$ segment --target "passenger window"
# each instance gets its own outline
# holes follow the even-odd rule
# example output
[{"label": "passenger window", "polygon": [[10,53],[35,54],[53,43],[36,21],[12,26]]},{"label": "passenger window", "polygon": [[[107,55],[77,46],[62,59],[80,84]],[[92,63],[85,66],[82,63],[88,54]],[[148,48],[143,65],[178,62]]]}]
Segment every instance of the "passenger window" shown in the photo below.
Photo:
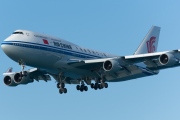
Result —
[{"label": "passenger window", "polygon": [[89,51],[88,49],[89,53],[91,53],[90,49]]},{"label": "passenger window", "polygon": [[82,52],[84,51],[80,48],[80,49]]}]

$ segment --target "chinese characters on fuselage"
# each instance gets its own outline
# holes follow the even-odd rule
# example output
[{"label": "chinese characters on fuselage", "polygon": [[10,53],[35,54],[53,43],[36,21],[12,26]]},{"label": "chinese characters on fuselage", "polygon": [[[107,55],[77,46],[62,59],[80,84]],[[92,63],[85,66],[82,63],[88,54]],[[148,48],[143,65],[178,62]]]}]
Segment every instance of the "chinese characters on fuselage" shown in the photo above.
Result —
[{"label": "chinese characters on fuselage", "polygon": [[68,49],[72,49],[71,45],[63,44],[65,43],[55,42],[54,40],[53,44],[54,42],[54,46],[55,46]]}]

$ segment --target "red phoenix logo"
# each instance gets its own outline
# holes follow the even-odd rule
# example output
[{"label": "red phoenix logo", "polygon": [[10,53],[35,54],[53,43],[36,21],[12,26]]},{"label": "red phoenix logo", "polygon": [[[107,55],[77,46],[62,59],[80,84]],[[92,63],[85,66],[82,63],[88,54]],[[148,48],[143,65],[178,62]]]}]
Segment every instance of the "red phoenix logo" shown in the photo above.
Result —
[{"label": "red phoenix logo", "polygon": [[152,36],[149,41],[146,42],[147,46],[148,53],[152,53],[155,52],[155,48],[156,49],[154,45],[154,44],[156,41],[156,37]]}]

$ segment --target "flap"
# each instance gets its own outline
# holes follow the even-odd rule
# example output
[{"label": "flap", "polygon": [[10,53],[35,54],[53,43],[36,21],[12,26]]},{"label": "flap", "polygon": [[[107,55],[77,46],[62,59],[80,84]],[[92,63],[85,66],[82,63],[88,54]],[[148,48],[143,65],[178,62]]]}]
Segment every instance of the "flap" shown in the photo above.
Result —
[{"label": "flap", "polygon": [[48,73],[43,70],[35,68],[33,68],[27,71],[29,74],[29,76],[33,79],[38,80],[36,81],[42,80],[46,81],[46,82],[50,80],[51,80],[50,76],[47,74]]}]

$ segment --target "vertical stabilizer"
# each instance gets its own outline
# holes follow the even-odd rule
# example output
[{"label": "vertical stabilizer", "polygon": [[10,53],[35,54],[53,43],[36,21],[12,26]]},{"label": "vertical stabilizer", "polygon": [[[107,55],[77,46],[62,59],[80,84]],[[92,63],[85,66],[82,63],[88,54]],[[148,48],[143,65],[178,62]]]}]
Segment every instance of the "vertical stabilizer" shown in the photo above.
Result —
[{"label": "vertical stabilizer", "polygon": [[135,54],[139,54],[152,53],[157,51],[159,37],[160,31],[160,27],[154,26],[152,26],[152,27],[147,34],[138,48],[134,54],[137,55]]}]

